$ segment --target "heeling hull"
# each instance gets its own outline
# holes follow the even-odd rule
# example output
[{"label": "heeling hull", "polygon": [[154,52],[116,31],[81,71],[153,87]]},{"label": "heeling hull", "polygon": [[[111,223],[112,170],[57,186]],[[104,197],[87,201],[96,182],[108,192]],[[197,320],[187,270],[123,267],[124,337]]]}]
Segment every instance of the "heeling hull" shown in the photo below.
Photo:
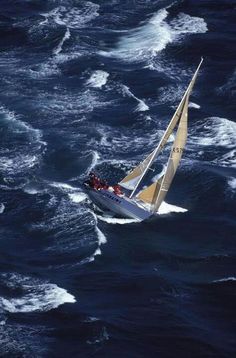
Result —
[{"label": "heeling hull", "polygon": [[140,221],[144,220],[150,217],[153,214],[143,208],[139,207],[137,204],[130,201],[123,197],[118,196],[106,190],[99,190],[99,191],[92,189],[88,189],[88,193],[93,202],[97,205],[103,209],[107,209],[113,212],[119,216],[125,218],[131,218],[136,219]]}]

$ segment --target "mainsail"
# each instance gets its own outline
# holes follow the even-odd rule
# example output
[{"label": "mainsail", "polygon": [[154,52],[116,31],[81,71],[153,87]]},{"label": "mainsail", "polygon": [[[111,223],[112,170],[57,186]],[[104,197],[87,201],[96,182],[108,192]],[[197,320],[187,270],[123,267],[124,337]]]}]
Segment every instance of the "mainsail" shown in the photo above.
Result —
[{"label": "mainsail", "polygon": [[130,197],[131,199],[135,195],[140,184],[154,161],[160,153],[167,142],[170,136],[178,123],[182,117],[183,112],[186,108],[187,113],[189,96],[191,92],[197,76],[199,70],[202,63],[203,59],[201,59],[200,63],[186,91],[170,122],[158,145],[152,153],[150,154],[136,167],[124,178],[120,181],[120,185],[127,189],[132,190]]}]

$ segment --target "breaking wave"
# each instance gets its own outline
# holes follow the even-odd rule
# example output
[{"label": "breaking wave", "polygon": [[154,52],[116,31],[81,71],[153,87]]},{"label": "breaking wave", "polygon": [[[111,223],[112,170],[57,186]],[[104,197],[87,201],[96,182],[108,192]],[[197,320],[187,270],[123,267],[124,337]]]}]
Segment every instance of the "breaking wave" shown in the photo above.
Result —
[{"label": "breaking wave", "polygon": [[100,7],[96,4],[91,2],[85,2],[84,6],[80,9],[76,7],[71,8],[64,6],[60,6],[54,9],[48,13],[44,13],[40,14],[46,19],[43,21],[41,21],[40,25],[44,25],[48,23],[52,20],[59,25],[63,25],[69,28],[76,29],[85,27],[88,23],[99,15],[98,11]]},{"label": "breaking wave", "polygon": [[67,26],[66,31],[63,37],[57,46],[54,48],[53,53],[54,55],[58,55],[62,50],[62,47],[65,41],[69,39],[71,35],[70,32],[69,28]]},{"label": "breaking wave", "polygon": [[138,220],[134,219],[127,219],[111,217],[104,215],[97,215],[98,219],[105,222],[109,224],[118,224],[123,225],[132,223],[139,222]]},{"label": "breaking wave", "polygon": [[221,278],[223,279],[214,280],[213,283],[217,283],[228,282],[232,282],[236,281],[236,277],[232,276],[231,277]]},{"label": "breaking wave", "polygon": [[88,86],[96,88],[100,88],[101,89],[107,82],[108,76],[109,78],[109,73],[106,72],[101,70],[96,70],[98,71],[94,71],[91,76],[86,83]]},{"label": "breaking wave", "polygon": [[136,97],[130,90],[130,88],[125,85],[122,85],[123,94],[128,95],[130,97],[134,99],[138,102],[138,105],[135,110],[136,111],[141,112],[150,110],[149,109],[149,108],[145,103],[144,101]]},{"label": "breaking wave", "polygon": [[166,9],[161,9],[146,23],[137,28],[126,32],[125,36],[121,37],[117,45],[117,48],[107,52],[103,51],[99,52],[104,56],[113,57],[131,62],[137,62],[149,60],[154,57],[160,52],[165,49],[168,44],[179,40],[182,36],[186,34],[205,33],[207,30],[207,26],[203,18],[196,17],[192,17],[189,15],[181,13],[174,19],[168,22],[167,19],[169,14]]},{"label": "breaking wave", "polygon": [[0,106],[1,139],[5,149],[0,149],[1,158],[0,165],[0,169],[5,179],[7,180],[17,174],[21,174],[34,168],[39,164],[41,156],[45,149],[47,143],[42,140],[42,134],[40,130],[35,129],[21,120],[18,115]]},{"label": "breaking wave", "polygon": [[2,203],[0,203],[0,214],[2,214],[3,213],[5,209],[5,205]]},{"label": "breaking wave", "polygon": [[14,292],[20,290],[20,294],[16,295],[20,297],[8,298],[0,297],[0,307],[4,310],[13,313],[22,312],[48,311],[56,308],[61,305],[65,303],[75,303],[76,301],[74,296],[70,294],[64,289],[59,287],[55,284],[47,283],[35,278],[23,276],[19,274],[13,273],[15,274],[1,274],[1,284],[7,287],[12,293],[15,296]]}]

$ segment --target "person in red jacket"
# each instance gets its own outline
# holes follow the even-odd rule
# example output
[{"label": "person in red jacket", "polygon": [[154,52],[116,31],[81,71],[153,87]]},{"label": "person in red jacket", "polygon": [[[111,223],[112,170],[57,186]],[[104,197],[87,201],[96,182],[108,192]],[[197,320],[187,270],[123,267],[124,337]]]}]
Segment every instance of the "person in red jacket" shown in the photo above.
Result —
[{"label": "person in red jacket", "polygon": [[121,188],[118,184],[114,186],[113,185],[114,192],[113,190],[114,194],[118,195],[122,195],[123,194],[121,190]]}]

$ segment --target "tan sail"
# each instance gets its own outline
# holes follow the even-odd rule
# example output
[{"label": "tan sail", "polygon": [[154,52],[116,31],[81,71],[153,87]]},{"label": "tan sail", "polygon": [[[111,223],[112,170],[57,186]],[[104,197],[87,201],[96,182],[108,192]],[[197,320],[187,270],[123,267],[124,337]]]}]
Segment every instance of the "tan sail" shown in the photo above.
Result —
[{"label": "tan sail", "polygon": [[159,191],[161,187],[162,179],[163,181],[163,175],[159,180],[143,190],[136,196],[139,200],[141,200],[146,203],[153,205],[155,204]]},{"label": "tan sail", "polygon": [[139,179],[145,170],[150,160],[154,153],[154,151],[146,158],[136,167],[124,178],[119,182],[120,185],[125,188],[131,190],[133,190],[137,183]]},{"label": "tan sail", "polygon": [[157,211],[164,199],[169,189],[177,169],[182,156],[183,151],[185,147],[187,136],[187,131],[188,111],[189,95],[187,95],[184,106],[177,132],[175,140],[172,146],[170,155],[167,166],[167,169],[163,179],[161,185],[158,195],[155,202],[153,206],[153,211]]},{"label": "tan sail", "polygon": [[178,122],[183,111],[183,110],[187,96],[189,96],[194,84],[199,70],[203,60],[202,58],[201,61],[187,89],[168,126],[164,134],[155,150],[136,167],[124,178],[118,183],[125,188],[133,190],[130,196],[131,197],[134,195],[139,185],[143,179],[148,170],[151,166],[154,161],[160,153],[167,142],[170,136]]}]

